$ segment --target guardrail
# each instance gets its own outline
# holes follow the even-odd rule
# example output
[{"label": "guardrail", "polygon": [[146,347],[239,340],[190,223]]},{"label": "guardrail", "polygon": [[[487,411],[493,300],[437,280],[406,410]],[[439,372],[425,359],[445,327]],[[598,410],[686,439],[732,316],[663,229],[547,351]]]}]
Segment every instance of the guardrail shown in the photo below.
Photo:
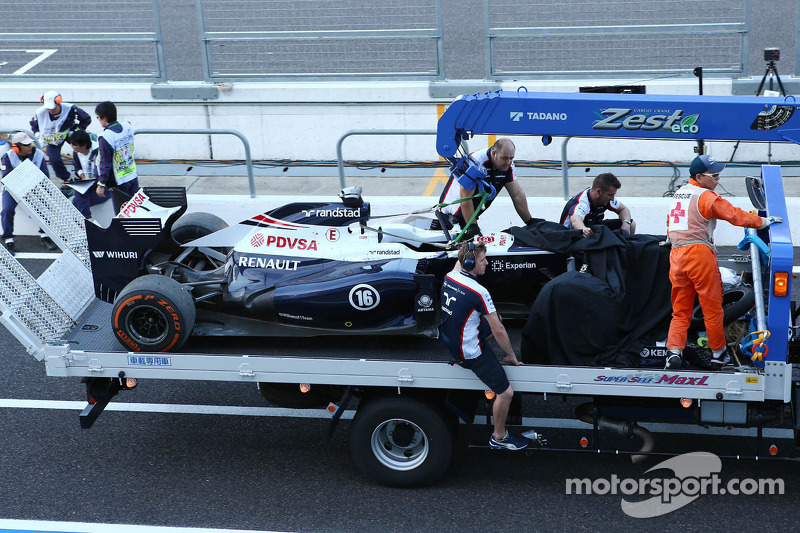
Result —
[{"label": "guardrail", "polygon": [[228,134],[236,136],[241,140],[244,146],[251,199],[256,197],[253,170],[253,166],[249,141],[247,139],[244,134],[236,130],[230,129],[138,129],[134,131],[136,135],[149,134],[166,134],[170,135],[183,134],[198,134],[202,135],[221,134]]},{"label": "guardrail", "polygon": [[336,147],[337,153],[337,164],[341,188],[345,187],[344,163],[342,153],[342,145],[344,140],[348,137],[356,135],[437,135],[437,130],[349,130],[338,139]]}]

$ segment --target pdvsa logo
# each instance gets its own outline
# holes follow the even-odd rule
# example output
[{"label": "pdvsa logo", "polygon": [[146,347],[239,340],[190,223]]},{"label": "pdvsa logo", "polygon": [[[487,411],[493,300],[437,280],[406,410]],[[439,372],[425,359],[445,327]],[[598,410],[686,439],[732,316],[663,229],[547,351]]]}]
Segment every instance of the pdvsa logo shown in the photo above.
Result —
[{"label": "pdvsa logo", "polygon": [[697,134],[699,130],[698,121],[701,115],[697,114],[683,116],[683,110],[677,108],[668,115],[667,112],[655,112],[648,110],[638,110],[636,114],[630,108],[608,108],[599,113],[603,118],[592,125],[594,130],[618,130],[622,128],[631,131],[639,130],[646,131],[666,130],[676,134]]}]

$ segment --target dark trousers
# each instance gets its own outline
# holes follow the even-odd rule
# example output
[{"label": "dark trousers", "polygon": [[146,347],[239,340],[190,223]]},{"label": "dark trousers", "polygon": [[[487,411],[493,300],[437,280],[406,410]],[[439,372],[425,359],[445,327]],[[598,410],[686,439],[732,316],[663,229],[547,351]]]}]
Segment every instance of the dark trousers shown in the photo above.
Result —
[{"label": "dark trousers", "polygon": [[56,145],[46,145],[46,152],[49,162],[55,173],[56,177],[62,180],[67,180],[71,176],[65,165],[62,158],[61,151],[63,144]]},{"label": "dark trousers", "polygon": [[3,190],[2,197],[2,213],[0,213],[0,222],[2,225],[2,238],[5,239],[13,237],[15,211],[17,203],[7,190]]},{"label": "dark trousers", "polygon": [[96,186],[92,186],[85,194],[81,194],[76,191],[72,198],[72,203],[84,217],[88,219],[91,218],[91,212],[90,207],[110,200],[110,193],[103,198],[101,198],[97,195]]},{"label": "dark trousers", "polygon": [[[2,238],[4,241],[14,237],[14,219],[17,203],[8,191],[3,190],[2,197],[2,212],[0,212],[0,223],[2,226]],[[42,229],[38,229],[40,234],[44,233]]]}]

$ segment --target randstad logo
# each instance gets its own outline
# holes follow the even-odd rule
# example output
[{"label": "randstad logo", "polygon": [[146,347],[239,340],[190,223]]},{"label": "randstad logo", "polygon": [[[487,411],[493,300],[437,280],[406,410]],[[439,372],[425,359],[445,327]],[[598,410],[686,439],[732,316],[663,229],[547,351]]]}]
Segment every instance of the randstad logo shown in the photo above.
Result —
[{"label": "randstad logo", "polygon": [[[723,482],[719,475],[722,465],[720,458],[714,454],[706,452],[693,452],[667,459],[647,470],[646,474],[663,470],[668,470],[672,472],[671,476],[632,479],[628,478],[621,479],[613,474],[610,479],[600,478],[595,480],[574,478],[566,480],[566,494],[623,495],[620,503],[621,509],[626,515],[636,518],[651,518],[667,514],[691,503],[702,495],[782,495],[785,491],[783,478],[738,479],[734,478]],[[633,496],[650,496],[649,498],[636,500],[625,498]]]}]

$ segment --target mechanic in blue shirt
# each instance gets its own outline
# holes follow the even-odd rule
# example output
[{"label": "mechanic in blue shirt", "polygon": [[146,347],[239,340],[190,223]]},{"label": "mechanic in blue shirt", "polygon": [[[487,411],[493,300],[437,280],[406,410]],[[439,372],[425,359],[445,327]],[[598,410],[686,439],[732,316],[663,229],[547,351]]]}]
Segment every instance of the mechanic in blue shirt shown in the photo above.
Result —
[{"label": "mechanic in blue shirt", "polygon": [[70,174],[63,162],[61,154],[61,149],[69,134],[76,129],[85,130],[91,122],[90,114],[73,104],[62,101],[62,96],[56,91],[48,91],[41,96],[40,102],[44,105],[37,109],[30,123],[31,129],[44,144],[48,159],[56,176],[63,181],[69,180]]},{"label": "mechanic in blue shirt", "polygon": [[[78,180],[96,180],[99,174],[98,161],[99,148],[97,143],[93,143],[89,134],[83,130],[77,130],[67,138],[74,151],[73,160],[74,170]],[[110,199],[109,197],[101,198],[97,195],[95,183],[83,193],[76,190],[72,198],[72,203],[86,219],[91,219],[91,206],[97,205]]]},{"label": "mechanic in blue shirt", "polygon": [[[591,186],[569,200],[562,211],[560,222],[565,228],[582,230],[584,238],[594,233],[590,226],[604,224],[612,230],[622,229],[632,234],[635,233],[635,223],[632,219],[630,210],[615,197],[617,191],[622,185],[613,173],[603,173],[595,177]],[[619,216],[619,220],[604,220],[605,213],[608,209]]]},{"label": "mechanic in blue shirt", "polygon": [[[8,138],[11,149],[0,158],[0,164],[3,168],[2,174],[3,178],[12,171],[26,159],[32,161],[49,179],[49,171],[43,153],[37,150],[34,144],[34,140],[26,132],[15,132]],[[17,202],[5,188],[2,194],[2,211],[0,215],[0,221],[2,225],[2,233],[3,243],[11,255],[15,255],[14,228],[14,219]],[[57,248],[54,242],[40,230],[41,242],[51,252]]]},{"label": "mechanic in blue shirt", "polygon": [[[458,261],[454,270],[445,276],[441,296],[442,323],[440,327],[440,334],[455,361],[461,366],[473,371],[496,395],[493,406],[494,430],[489,442],[490,447],[497,449],[520,450],[528,446],[527,438],[512,436],[506,429],[505,424],[513,395],[513,391],[501,364],[521,365],[511,345],[510,340],[487,290],[475,279],[484,273],[488,264],[485,245],[471,242],[462,244],[458,254]],[[490,332],[506,355],[500,362],[488,346]]]},{"label": "mechanic in blue shirt", "polygon": [[[532,220],[525,194],[518,182],[513,162],[515,155],[515,146],[512,140],[507,138],[499,138],[489,150],[478,151],[471,154],[473,158],[487,174],[486,180],[493,185],[498,194],[505,187],[508,191],[515,209],[517,213],[526,225]],[[467,221],[471,219],[481,201],[478,197],[472,200],[446,206],[441,209],[443,213],[452,216],[463,230]],[[465,198],[475,195],[475,189],[469,190],[460,185],[451,175],[439,200],[440,203],[451,203],[461,198]],[[480,234],[477,217],[464,236],[468,238]],[[492,201],[487,201],[483,208],[484,212],[491,205]]]},{"label": "mechanic in blue shirt", "polygon": [[[98,121],[105,128],[99,137],[99,149],[100,165],[97,186],[97,196],[104,199],[106,195],[105,188],[114,188],[131,197],[139,190],[138,175],[134,158],[134,130],[130,123],[117,121],[117,110],[115,104],[109,101],[104,101],[96,106],[95,111]],[[114,200],[114,208],[116,214],[119,210],[120,206]]]}]

